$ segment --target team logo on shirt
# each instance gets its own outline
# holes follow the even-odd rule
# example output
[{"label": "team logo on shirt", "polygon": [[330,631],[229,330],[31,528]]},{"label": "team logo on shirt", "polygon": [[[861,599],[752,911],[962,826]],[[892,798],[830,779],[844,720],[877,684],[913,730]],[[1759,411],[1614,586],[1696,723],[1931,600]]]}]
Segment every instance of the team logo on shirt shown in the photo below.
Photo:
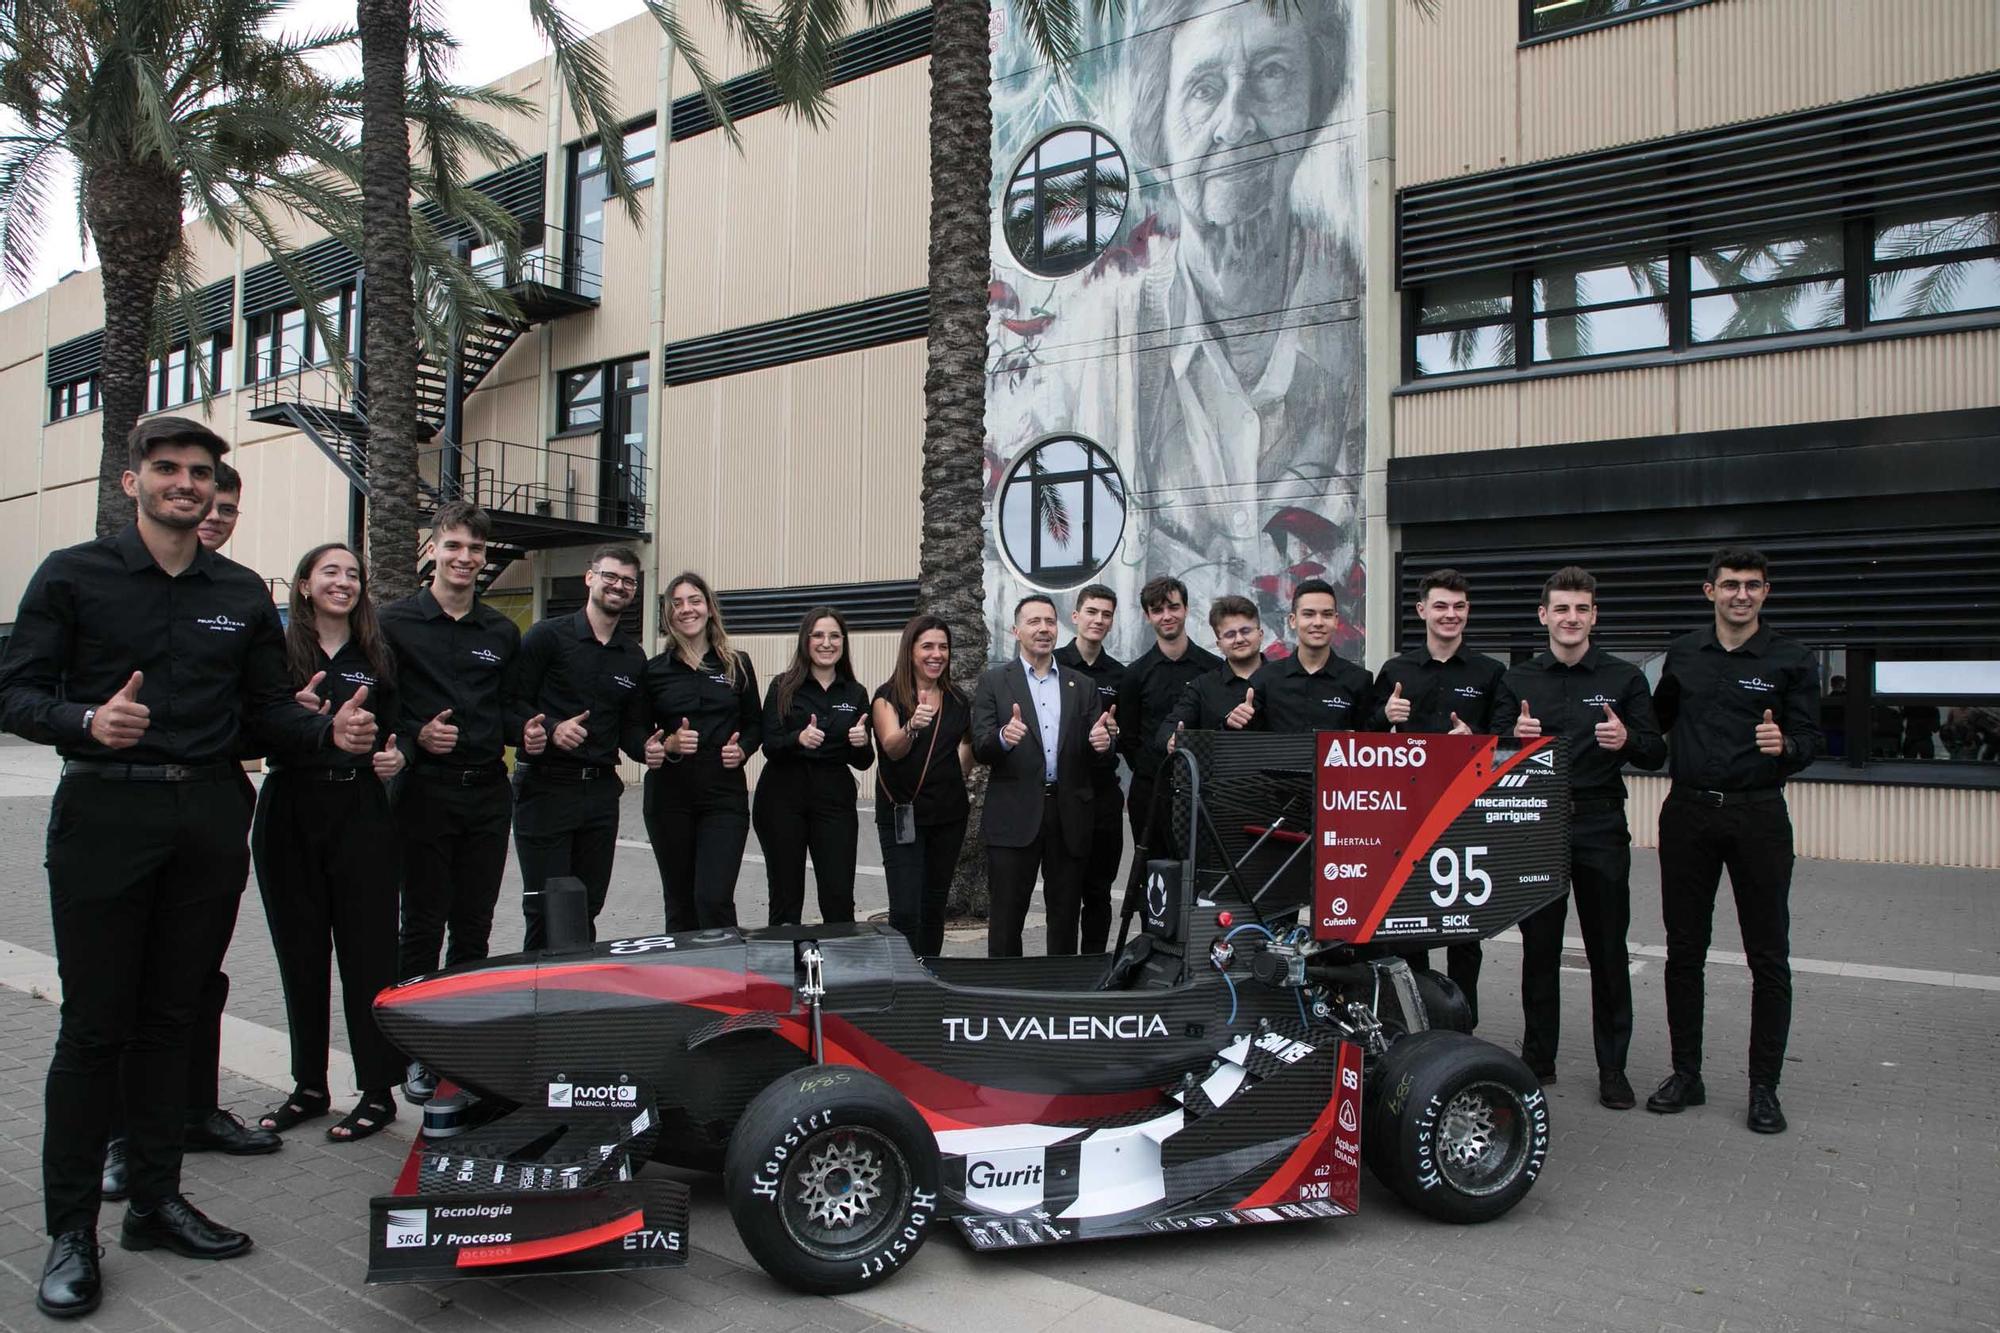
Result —
[{"label": "team logo on shirt", "polygon": [[1602,707],[1615,705],[1618,701],[1614,698],[1600,694],[1587,698],[1582,701],[1584,707],[1593,709]]},{"label": "team logo on shirt", "polygon": [[356,671],[343,671],[340,678],[353,685],[374,687],[377,683],[376,678],[364,672]]},{"label": "team logo on shirt", "polygon": [[470,650],[470,654],[474,659],[486,664],[497,666],[502,664],[502,658],[493,650],[481,647]]},{"label": "team logo on shirt", "polygon": [[1319,700],[1328,709],[1351,708],[1352,700],[1345,696],[1333,696]]},{"label": "team logo on shirt", "polygon": [[708,678],[716,683],[733,689],[734,687],[727,674],[713,674]]},{"label": "team logo on shirt", "polygon": [[635,682],[627,676],[622,674],[613,674],[610,679],[621,688],[629,690],[636,688]]},{"label": "team logo on shirt", "polygon": [[198,617],[196,623],[212,631],[228,633],[236,633],[248,627],[246,622],[233,619],[225,613],[220,613],[212,617]]},{"label": "team logo on shirt", "polygon": [[1470,685],[1462,685],[1455,688],[1454,693],[1460,697],[1473,699],[1477,699],[1485,697],[1486,692],[1478,686]]},{"label": "team logo on shirt", "polygon": [[1757,693],[1768,693],[1773,692],[1778,688],[1775,684],[1763,681],[1761,677],[1754,676],[1746,679],[1738,679],[1739,686],[1749,691]]}]

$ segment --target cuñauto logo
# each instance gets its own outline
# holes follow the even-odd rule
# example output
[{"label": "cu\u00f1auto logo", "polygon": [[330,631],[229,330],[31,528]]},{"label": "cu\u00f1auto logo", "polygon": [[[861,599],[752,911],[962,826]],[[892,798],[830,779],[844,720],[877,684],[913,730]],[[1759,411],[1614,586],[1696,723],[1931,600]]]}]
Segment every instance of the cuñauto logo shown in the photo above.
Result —
[{"label": "cu\u00f1auto logo", "polygon": [[1348,914],[1349,906],[1348,899],[1337,897],[1332,900],[1330,905],[1332,913],[1337,916],[1344,916]]}]

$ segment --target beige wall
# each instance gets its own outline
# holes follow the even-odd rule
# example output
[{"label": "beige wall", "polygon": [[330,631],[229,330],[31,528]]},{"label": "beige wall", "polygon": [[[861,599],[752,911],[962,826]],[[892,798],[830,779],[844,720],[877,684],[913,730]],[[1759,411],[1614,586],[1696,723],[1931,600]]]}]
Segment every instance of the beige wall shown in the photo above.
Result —
[{"label": "beige wall", "polygon": [[1409,185],[1763,117],[1980,73],[2000,65],[2000,7],[1991,0],[1723,0],[1524,47],[1518,45],[1518,8],[1501,0],[1440,0],[1433,18],[1412,2],[1395,4],[1397,50],[1396,149],[1400,185]]},{"label": "beige wall", "polygon": [[[1799,857],[2000,870],[2000,791],[1795,781],[1785,788]],[[1665,776],[1628,777],[1630,824],[1636,846],[1657,847],[1658,813],[1669,784]]]}]

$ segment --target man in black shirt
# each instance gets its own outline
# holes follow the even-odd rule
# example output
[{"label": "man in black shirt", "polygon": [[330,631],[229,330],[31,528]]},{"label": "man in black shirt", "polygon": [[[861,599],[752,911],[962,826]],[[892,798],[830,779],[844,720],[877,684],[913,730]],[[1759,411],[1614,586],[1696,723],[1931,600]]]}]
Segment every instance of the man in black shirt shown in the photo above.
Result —
[{"label": "man in black shirt", "polygon": [[1156,642],[1127,667],[1118,702],[1121,749],[1132,771],[1128,807],[1135,846],[1134,859],[1141,865],[1158,770],[1166,759],[1164,723],[1188,683],[1220,667],[1222,659],[1194,645],[1186,635],[1187,589],[1179,579],[1159,576],[1144,584],[1139,596]]},{"label": "man in black shirt", "polygon": [[1227,595],[1215,599],[1210,608],[1209,622],[1225,661],[1221,667],[1190,682],[1160,727],[1169,754],[1177,748],[1177,737],[1186,730],[1241,730],[1249,724],[1255,709],[1245,701],[1250,680],[1265,663],[1261,650],[1262,629],[1256,606],[1247,597]]},{"label": "man in black shirt", "polygon": [[1334,590],[1321,578],[1302,581],[1295,589],[1289,623],[1297,638],[1292,655],[1270,661],[1252,678],[1246,697],[1253,707],[1252,729],[1280,732],[1308,732],[1363,729],[1374,705],[1372,679],[1363,668],[1336,655],[1330,645],[1339,622]]},{"label": "man in black shirt", "polygon": [[[1110,764],[1092,771],[1094,784],[1092,848],[1080,880],[1079,952],[1089,954],[1106,951],[1111,927],[1110,891],[1124,852],[1124,802],[1115,757]],[[1055,652],[1055,660],[1093,682],[1104,710],[1115,710],[1126,668],[1103,647],[1114,622],[1117,604],[1116,592],[1102,584],[1089,584],[1077,592],[1071,616],[1076,637]]]},{"label": "man in black shirt", "polygon": [[1718,550],[1703,588],[1714,609],[1713,623],[1682,636],[1670,645],[1653,702],[1662,727],[1671,738],[1671,787],[1659,825],[1663,917],[1669,950],[1664,975],[1674,1070],[1647,1101],[1648,1110],[1670,1114],[1706,1101],[1701,1076],[1705,962],[1720,874],[1727,867],[1753,983],[1749,1056],[1749,1128],[1760,1133],[1781,1133],[1787,1126],[1777,1095],[1791,1016],[1788,897],[1793,858],[1792,831],[1782,789],[1785,778],[1807,767],[1819,752],[1819,673],[1816,659],[1806,647],[1761,625],[1761,609],[1769,590],[1767,559],[1752,548]]},{"label": "man in black shirt", "polygon": [[[477,582],[493,527],[487,513],[469,503],[451,502],[438,508],[427,549],[436,562],[430,586],[380,610],[381,629],[396,657],[399,692],[395,733],[417,744],[395,812],[403,841],[404,873],[399,969],[404,978],[435,970],[448,925],[450,937],[444,965],[484,959],[506,856],[511,807],[503,759],[505,746],[520,743],[526,716],[506,714],[503,680],[518,650],[521,635],[511,620],[477,600]],[[410,1101],[426,1102],[435,1091],[435,1078],[423,1065],[412,1062],[404,1090]]]},{"label": "man in black shirt", "polygon": [[541,620],[524,634],[508,685],[508,714],[527,717],[514,771],[514,837],[523,882],[524,950],[538,950],[547,943],[542,891],[550,877],[573,876],[584,882],[592,925],[604,905],[613,866],[623,785],[617,769],[619,749],[643,762],[648,710],[641,684],[646,656],[620,629],[620,618],[639,591],[640,560],[629,546],[605,546],[594,552],[585,575],[586,605],[576,613]]},{"label": "man in black shirt", "polygon": [[[1624,808],[1623,765],[1657,770],[1666,754],[1643,674],[1636,666],[1602,651],[1590,642],[1597,615],[1594,577],[1577,566],[1566,566],[1546,580],[1538,616],[1548,632],[1548,650],[1506,672],[1493,697],[1494,728],[1520,739],[1556,734],[1568,740],[1572,794],[1571,885],[1591,976],[1592,1024],[1601,1105],[1619,1110],[1632,1108],[1636,1099],[1624,1070],[1632,1029],[1632,1004],[1626,937],[1629,924],[1630,839]],[[1554,1078],[1560,1019],[1559,972],[1568,899],[1558,899],[1522,922],[1523,1058],[1544,1081]]]},{"label": "man in black shirt", "polygon": [[124,489],[138,504],[133,528],[47,556],[23,596],[0,672],[0,726],[27,739],[56,746],[66,762],[51,808],[46,857],[55,941],[64,992],[60,1028],[47,1082],[43,1163],[47,1224],[53,1240],[36,1300],[43,1312],[64,1318],[88,1313],[102,1298],[95,1233],[107,1133],[122,1071],[127,1110],[130,1202],[121,1231],[126,1249],[166,1248],[190,1257],[227,1259],[250,1248],[249,1237],[210,1221],[179,1194],[189,1034],[202,990],[225,954],[248,871],[249,799],[236,756],[247,726],[261,743],[368,752],[375,724],[360,696],[327,718],[298,707],[287,680],[282,631],[266,586],[248,570],[201,547],[196,529],[214,501],[215,467],[228,445],[197,422],[168,416],[142,422],[132,433]]}]

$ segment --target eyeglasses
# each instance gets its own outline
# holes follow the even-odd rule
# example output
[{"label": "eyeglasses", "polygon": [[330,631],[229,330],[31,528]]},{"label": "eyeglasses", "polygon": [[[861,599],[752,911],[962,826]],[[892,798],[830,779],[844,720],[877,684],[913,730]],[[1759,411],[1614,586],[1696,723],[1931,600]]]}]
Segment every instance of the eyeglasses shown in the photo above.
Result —
[{"label": "eyeglasses", "polygon": [[639,578],[617,574],[602,570],[592,571],[601,584],[616,588],[636,589],[639,585]]},{"label": "eyeglasses", "polygon": [[1232,642],[1257,636],[1259,632],[1258,628],[1245,626],[1221,632],[1218,637],[1221,642]]},{"label": "eyeglasses", "polygon": [[1765,591],[1769,586],[1766,581],[1753,579],[1745,581],[1733,580],[1723,580],[1715,585],[1719,591],[1729,594],[1744,592],[1753,594]]}]

